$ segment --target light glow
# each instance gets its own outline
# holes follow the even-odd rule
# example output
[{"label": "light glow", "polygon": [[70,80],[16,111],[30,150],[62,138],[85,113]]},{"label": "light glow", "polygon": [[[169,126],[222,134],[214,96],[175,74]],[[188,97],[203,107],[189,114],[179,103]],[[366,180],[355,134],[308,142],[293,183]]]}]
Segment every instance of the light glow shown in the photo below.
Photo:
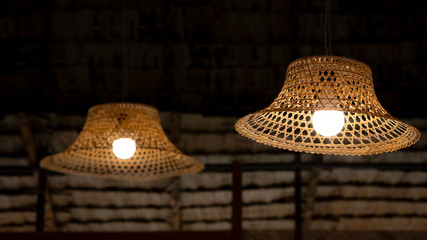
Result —
[{"label": "light glow", "polygon": [[317,133],[318,133],[323,136],[328,137],[334,136],[340,132],[343,128],[345,120],[344,117],[344,113],[340,111],[315,111],[313,115],[313,119],[312,120],[313,126]]},{"label": "light glow", "polygon": [[136,150],[136,146],[135,141],[129,138],[119,138],[121,139],[117,139],[113,142],[112,147],[113,152],[117,158],[124,159],[128,159],[132,157],[135,154]]}]

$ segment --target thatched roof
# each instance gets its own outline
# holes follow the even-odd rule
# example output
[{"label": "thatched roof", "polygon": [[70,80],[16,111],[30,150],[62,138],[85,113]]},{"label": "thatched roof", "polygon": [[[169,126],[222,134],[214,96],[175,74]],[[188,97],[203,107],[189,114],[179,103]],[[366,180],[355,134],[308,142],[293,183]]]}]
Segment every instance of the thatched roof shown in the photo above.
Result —
[{"label": "thatched roof", "polygon": [[[427,225],[427,173],[424,169],[406,170],[393,170],[369,168],[342,168],[303,170],[303,201],[313,200],[313,205],[304,205],[304,211],[310,215],[309,228],[327,230],[425,230]],[[63,175],[49,175],[48,184],[56,223],[59,231],[163,231],[171,229],[171,180],[167,179],[142,183]],[[237,118],[223,117],[209,117],[192,114],[180,114],[180,137],[177,144],[182,150],[208,164],[228,164],[238,160],[244,163],[291,163],[294,159],[294,154],[261,145],[238,136],[231,125]],[[243,172],[243,229],[290,229],[294,227],[293,217],[294,171],[259,171]],[[181,176],[179,184],[180,192],[179,203],[183,230],[225,230],[231,228],[232,176],[230,172],[204,172],[199,174]],[[0,175],[0,231],[34,231],[37,181],[33,175]],[[29,116],[38,151],[49,154],[61,151],[74,141],[84,122],[84,116],[58,116],[53,113],[41,116]],[[26,153],[26,148],[14,115],[9,115],[0,121],[0,167],[31,166]],[[427,137],[422,137],[421,141],[409,151],[403,151],[367,157],[349,157],[302,155],[302,162],[315,161],[353,163],[427,163]],[[162,123],[167,133],[170,129],[171,113],[162,113]]]}]

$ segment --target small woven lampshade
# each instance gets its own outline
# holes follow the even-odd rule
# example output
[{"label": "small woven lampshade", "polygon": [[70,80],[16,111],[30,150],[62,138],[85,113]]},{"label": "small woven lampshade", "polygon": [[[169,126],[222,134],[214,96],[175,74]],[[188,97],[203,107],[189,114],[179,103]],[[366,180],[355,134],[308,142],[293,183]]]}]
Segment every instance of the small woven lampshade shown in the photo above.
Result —
[{"label": "small woven lampshade", "polygon": [[[136,181],[141,181],[157,179],[198,172],[204,168],[204,164],[193,158],[185,155],[170,142],[162,129],[158,110],[151,106],[141,104],[121,103],[114,103],[95,106],[90,109],[83,129],[76,141],[65,151],[45,158],[40,163],[41,167],[60,172],[74,174],[88,175],[109,178]],[[127,159],[120,159],[114,154],[112,145],[115,139],[129,138],[135,141],[136,150],[133,156]]]},{"label": "small woven lampshade", "polygon": [[[344,155],[360,155],[375,154],[394,151],[411,145],[418,141],[420,134],[417,129],[394,118],[381,106],[375,94],[371,69],[365,63],[345,57],[331,56],[316,56],[297,59],[289,64],[284,85],[278,96],[271,105],[264,109],[246,116],[238,120],[235,125],[237,131],[242,135],[261,143],[275,147],[301,152]],[[314,112],[323,110],[340,111],[344,113],[344,125],[340,132],[334,136],[326,137],[321,135],[314,129],[312,121]]]}]

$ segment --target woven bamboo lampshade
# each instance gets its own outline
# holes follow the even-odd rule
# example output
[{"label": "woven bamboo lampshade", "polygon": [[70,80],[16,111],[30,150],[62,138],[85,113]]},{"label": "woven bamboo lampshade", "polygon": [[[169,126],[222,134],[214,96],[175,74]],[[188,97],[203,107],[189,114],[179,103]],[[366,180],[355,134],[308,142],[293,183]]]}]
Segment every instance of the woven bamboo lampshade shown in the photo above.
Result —
[{"label": "woven bamboo lampshade", "polygon": [[[350,58],[334,56],[316,56],[297,59],[289,64],[283,88],[271,105],[264,109],[246,116],[238,120],[235,125],[237,131],[242,135],[261,143],[275,147],[301,152],[325,154],[348,155],[362,155],[375,154],[394,151],[411,145],[418,141],[420,134],[417,129],[391,116],[380,104],[375,94],[371,69],[364,63]],[[337,128],[337,133],[332,135],[322,134],[316,126],[316,116],[326,111],[341,114],[342,123],[332,124],[332,128]],[[335,120],[330,115],[326,115],[326,122]]]},{"label": "woven bamboo lampshade", "polygon": [[[125,103],[114,103],[95,106],[90,109],[83,129],[76,141],[65,151],[45,158],[40,163],[41,167],[60,172],[71,174],[77,174],[135,181],[141,181],[157,179],[198,172],[204,168],[204,164],[193,158],[185,155],[180,151],[169,141],[161,127],[158,109],[148,105]],[[120,145],[124,143],[129,145],[131,152],[120,155]]]}]

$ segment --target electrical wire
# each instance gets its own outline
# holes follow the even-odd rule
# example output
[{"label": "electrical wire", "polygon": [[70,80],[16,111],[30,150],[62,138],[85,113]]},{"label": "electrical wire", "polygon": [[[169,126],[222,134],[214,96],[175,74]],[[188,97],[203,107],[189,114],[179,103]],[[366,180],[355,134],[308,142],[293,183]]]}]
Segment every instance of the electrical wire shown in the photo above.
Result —
[{"label": "electrical wire", "polygon": [[326,0],[325,3],[325,11],[324,30],[324,42],[326,55],[331,55],[332,53],[331,26],[332,17],[331,12],[331,4],[330,0]]},{"label": "electrical wire", "polygon": [[128,101],[128,78],[127,59],[127,53],[126,32],[126,5],[125,0],[122,0],[122,102]]}]

